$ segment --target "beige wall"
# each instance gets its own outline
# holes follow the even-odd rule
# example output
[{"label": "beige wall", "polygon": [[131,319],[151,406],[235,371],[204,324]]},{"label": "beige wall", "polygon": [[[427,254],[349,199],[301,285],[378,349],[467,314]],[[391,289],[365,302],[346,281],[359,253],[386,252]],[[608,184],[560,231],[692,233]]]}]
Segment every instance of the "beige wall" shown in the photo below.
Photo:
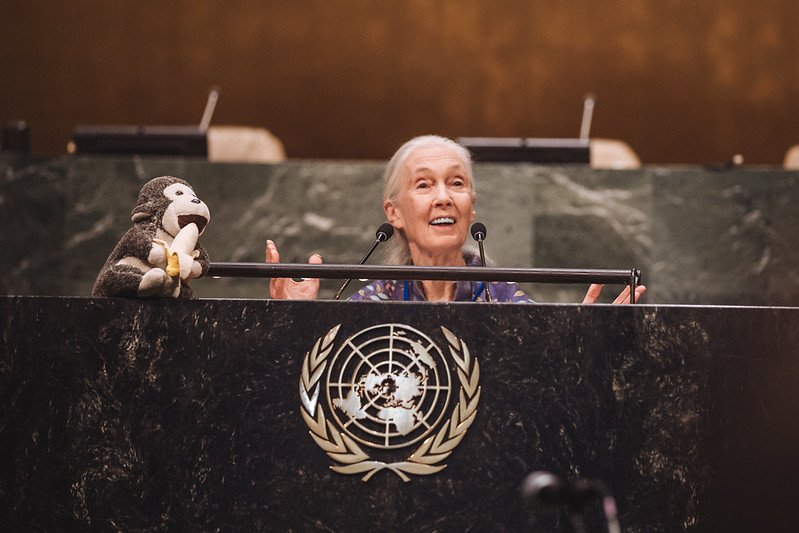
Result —
[{"label": "beige wall", "polygon": [[30,122],[35,152],[62,152],[75,123],[185,124],[199,122],[209,86],[222,88],[215,123],[265,125],[284,141],[289,157],[387,158],[399,143],[418,133],[436,132],[451,136],[575,136],[579,131],[582,97],[589,91],[597,96],[593,136],[627,139],[645,163],[701,163],[743,153],[747,163],[781,164],[786,147],[799,141],[799,4],[794,0],[682,0],[410,1],[356,0],[236,1],[206,0],[61,2],[37,0],[5,0],[0,8],[0,121],[21,118]]}]

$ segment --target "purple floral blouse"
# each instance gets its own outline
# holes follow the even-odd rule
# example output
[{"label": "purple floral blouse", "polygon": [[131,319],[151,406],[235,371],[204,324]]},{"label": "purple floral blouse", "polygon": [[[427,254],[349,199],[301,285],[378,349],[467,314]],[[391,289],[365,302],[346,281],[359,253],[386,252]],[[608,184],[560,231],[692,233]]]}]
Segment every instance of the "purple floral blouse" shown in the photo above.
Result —
[{"label": "purple floral blouse", "polygon": [[[426,301],[420,282],[416,281],[376,280],[362,288],[350,297],[350,301]],[[515,282],[490,282],[490,289],[492,302],[535,303]],[[481,282],[457,281],[454,301],[474,301],[481,302],[485,301],[485,283]],[[464,258],[468,266],[481,266],[480,257],[476,254],[466,254]]]}]

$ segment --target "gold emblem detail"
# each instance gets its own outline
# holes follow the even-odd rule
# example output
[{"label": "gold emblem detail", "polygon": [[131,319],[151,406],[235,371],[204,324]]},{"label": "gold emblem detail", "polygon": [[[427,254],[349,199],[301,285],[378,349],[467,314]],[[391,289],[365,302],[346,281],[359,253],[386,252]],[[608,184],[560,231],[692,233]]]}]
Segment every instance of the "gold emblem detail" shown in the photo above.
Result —
[{"label": "gold emblem detail", "polygon": [[[384,469],[392,471],[405,481],[410,481],[408,474],[429,475],[443,470],[447,465],[441,464],[461,441],[475,418],[480,397],[478,361],[470,355],[468,347],[448,329],[441,327],[456,368],[460,389],[457,403],[444,423],[438,427],[449,399],[449,373],[446,363],[434,343],[416,329],[397,324],[387,324],[366,329],[348,339],[332,358],[333,342],[341,325],[334,327],[314,344],[303,360],[299,389],[302,405],[301,412],[315,442],[332,459],[340,464],[330,468],[341,474],[363,474],[363,481],[367,481],[376,473]],[[389,416],[398,409],[405,407],[410,398],[407,387],[400,380],[416,375],[416,382],[423,382],[424,394],[415,392],[423,398],[431,390],[427,414],[409,416],[403,412],[404,421],[390,420],[398,430],[389,433]],[[384,360],[375,364],[362,352],[364,345],[357,345],[352,342],[355,337],[376,328],[388,328],[390,334],[379,337],[389,343]],[[359,443],[372,448],[393,449],[408,446],[425,437],[422,444],[402,462],[374,461]],[[347,427],[358,419],[367,419],[371,417],[372,421],[384,421],[385,433],[373,431],[364,426],[354,432]],[[345,373],[353,352],[361,359],[349,366],[362,378],[345,382],[340,376]],[[404,363],[391,355],[396,349],[394,342],[409,344]],[[334,411],[329,420],[318,400],[323,384],[330,408]],[[350,351],[349,358],[339,365],[332,379],[333,366],[346,345]],[[364,396],[369,404],[347,408],[356,392]],[[390,441],[398,432],[411,439],[403,445],[395,445]],[[438,353],[444,368],[438,373],[433,356]],[[350,414],[350,419],[343,423],[335,408]],[[429,341],[426,346],[410,337],[411,333]],[[370,433],[384,439],[383,443],[368,440]],[[370,407],[377,409],[379,418],[365,411]],[[331,399],[330,390],[338,391],[338,397]],[[432,385],[426,382],[432,375],[435,379]],[[327,370],[327,383],[322,379]],[[436,411],[436,404],[445,403]],[[398,389],[405,391],[403,397]]]}]

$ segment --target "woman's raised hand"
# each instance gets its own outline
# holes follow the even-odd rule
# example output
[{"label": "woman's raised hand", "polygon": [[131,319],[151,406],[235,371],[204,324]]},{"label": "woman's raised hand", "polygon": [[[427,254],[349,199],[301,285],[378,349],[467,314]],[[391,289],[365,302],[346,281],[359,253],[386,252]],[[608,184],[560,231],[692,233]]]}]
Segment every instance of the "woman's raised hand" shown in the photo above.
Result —
[{"label": "woman's raised hand", "polygon": [[[596,302],[602,290],[603,286],[602,284],[591,284],[582,303],[585,304],[592,304]],[[628,284],[613,302],[613,304],[620,304],[629,303],[630,287]],[[638,302],[646,290],[645,286],[641,285],[636,287],[635,292],[635,302]]]},{"label": "woman's raised hand", "polygon": [[[312,300],[316,299],[319,291],[320,284],[319,279],[309,279],[297,282],[289,278],[271,278],[269,286],[270,297],[274,299],[307,300]],[[267,263],[280,263],[280,258],[279,253],[273,240],[266,240],[265,259]],[[310,257],[308,262],[312,264],[322,264],[322,258],[317,253]]]}]

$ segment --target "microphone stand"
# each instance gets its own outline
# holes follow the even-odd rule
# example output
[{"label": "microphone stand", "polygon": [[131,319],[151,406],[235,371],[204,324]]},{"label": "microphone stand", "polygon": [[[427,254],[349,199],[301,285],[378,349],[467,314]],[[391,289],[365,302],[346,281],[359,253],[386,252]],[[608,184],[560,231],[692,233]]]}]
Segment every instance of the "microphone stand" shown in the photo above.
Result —
[{"label": "microphone stand", "polygon": [[[361,265],[365,263],[373,252],[382,241],[384,240],[379,237],[383,235],[379,235],[374,242],[370,248],[363,257],[358,264]],[[339,300],[343,292],[352,280],[353,279],[349,278],[343,284],[334,296],[334,300]]]},{"label": "microphone stand", "polygon": [[[484,269],[486,267],[486,263],[483,242],[487,235],[487,231],[484,224],[478,222],[473,224],[470,229],[472,237],[478,242],[481,265]],[[490,285],[490,281],[483,281],[486,293],[486,302],[491,302]]]},{"label": "microphone stand", "polygon": [[[363,265],[367,260],[379,244],[388,240],[394,234],[394,228],[387,222],[380,225],[375,234],[375,240],[371,247],[360,261],[359,265]],[[335,295],[333,300],[339,300],[343,292],[351,281],[351,276],[343,284]]]},{"label": "microphone stand", "polygon": [[[483,239],[479,239],[478,242],[480,256],[481,262],[482,267],[486,268],[486,264],[484,250]],[[490,287],[490,282],[485,282],[486,300],[487,302],[491,302],[492,300],[489,287]]]}]

